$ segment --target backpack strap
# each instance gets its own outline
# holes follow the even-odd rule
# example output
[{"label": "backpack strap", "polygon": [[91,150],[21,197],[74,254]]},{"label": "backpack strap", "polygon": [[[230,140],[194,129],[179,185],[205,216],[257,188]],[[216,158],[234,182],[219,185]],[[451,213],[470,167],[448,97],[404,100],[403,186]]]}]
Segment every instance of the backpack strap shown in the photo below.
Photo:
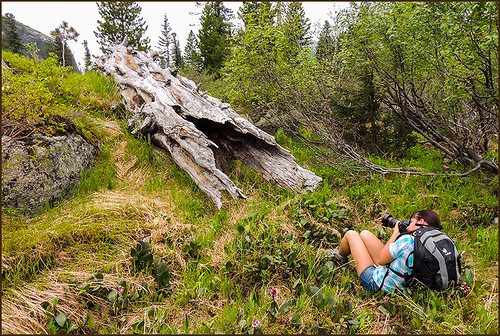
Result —
[{"label": "backpack strap", "polygon": [[409,253],[407,258],[405,262],[405,264],[409,269],[413,270],[414,265],[412,266],[409,265],[409,259],[411,255],[414,255],[414,249],[413,251]]},{"label": "backpack strap", "polygon": [[403,274],[397,271],[390,267],[390,265],[389,263],[388,269],[390,270],[397,275],[402,278],[406,280],[411,276],[407,274]]},{"label": "backpack strap", "polygon": [[389,265],[386,265],[386,271],[380,286],[379,287],[377,291],[378,293],[378,291],[382,290],[386,277],[387,278],[389,271]]},{"label": "backpack strap", "polygon": [[396,237],[395,241],[402,237],[406,235],[413,235],[413,232],[410,232],[406,231],[404,232],[399,234],[397,238]]}]

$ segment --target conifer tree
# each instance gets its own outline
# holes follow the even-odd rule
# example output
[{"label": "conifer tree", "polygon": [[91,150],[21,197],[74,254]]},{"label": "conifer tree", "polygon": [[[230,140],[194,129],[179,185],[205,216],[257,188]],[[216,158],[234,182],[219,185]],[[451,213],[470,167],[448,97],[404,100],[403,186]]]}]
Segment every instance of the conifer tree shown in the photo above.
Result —
[{"label": "conifer tree", "polygon": [[158,45],[160,50],[159,63],[162,68],[170,66],[171,62],[171,57],[170,57],[172,42],[172,29],[170,26],[166,13],[165,12],[163,21],[161,34],[160,36]]},{"label": "conifer tree", "polygon": [[54,39],[53,43],[48,47],[49,51],[50,52],[55,54],[57,58],[58,62],[59,65],[62,66],[62,55],[63,49],[62,42],[61,38],[59,34],[55,33],[55,29],[54,31],[51,31],[51,35]]},{"label": "conifer tree", "polygon": [[74,68],[76,65],[72,61],[72,55],[67,45],[67,41],[72,40],[77,41],[79,34],[72,26],[70,27],[66,21],[62,21],[61,25],[50,33],[55,38],[55,49],[56,53],[60,60],[60,63],[63,67],[66,66],[67,60],[68,60]]},{"label": "conifer tree", "polygon": [[198,33],[199,46],[202,63],[202,68],[213,74],[218,78],[220,74],[220,70],[223,66],[230,53],[230,47],[232,35],[230,19],[232,18],[232,11],[224,6],[221,1],[213,1],[206,3],[203,9],[201,19],[201,27]]},{"label": "conifer tree", "polygon": [[258,109],[268,103],[274,104],[279,94],[274,88],[275,84],[280,82],[280,73],[285,72],[288,66],[286,55],[284,55],[283,36],[281,29],[276,23],[277,4],[265,3],[247,4],[240,8],[239,14],[246,26],[240,30],[235,40],[231,56],[226,64],[224,74],[224,80],[233,96],[230,98],[239,104]]},{"label": "conifer tree", "polygon": [[[60,35],[54,30],[50,33],[54,39],[52,43],[48,47],[48,51],[55,54],[57,58],[59,66],[73,66],[76,70],[77,68],[73,61],[73,55],[69,47],[65,44],[63,49],[63,43]],[[64,64],[63,61],[63,54],[64,56]]]},{"label": "conifer tree", "polygon": [[184,52],[184,59],[185,65],[194,67],[198,69],[200,69],[201,65],[201,58],[198,46],[198,42],[196,36],[192,30],[191,30],[188,36],[185,49]]},{"label": "conifer tree", "polygon": [[23,49],[26,51],[27,55],[33,59],[35,63],[38,63],[39,61],[39,54],[40,50],[37,45],[36,42],[29,42],[23,45]]},{"label": "conifer tree", "polygon": [[311,41],[309,20],[306,16],[301,2],[289,2],[284,11],[285,15],[282,26],[283,28],[283,32],[287,41],[286,46],[290,59],[296,56],[301,48],[309,45]]},{"label": "conifer tree", "polygon": [[88,47],[88,43],[87,40],[85,40],[83,41],[84,51],[84,68],[86,73],[90,68],[92,64],[91,55]]},{"label": "conifer tree", "polygon": [[276,24],[280,26],[283,26],[286,18],[287,13],[287,10],[289,2],[287,2],[279,1],[275,3],[275,14]]},{"label": "conifer tree", "polygon": [[175,33],[172,33],[172,61],[173,65],[177,68],[183,67],[184,63],[182,56],[182,53],[180,48],[178,39],[177,38]]},{"label": "conifer tree", "polygon": [[21,53],[22,49],[23,49],[17,29],[16,24],[15,17],[12,13],[7,13],[2,17],[4,28],[4,34],[2,37],[2,49],[10,50],[15,53]]},{"label": "conifer tree", "polygon": [[149,38],[143,36],[148,27],[142,17],[140,16],[141,8],[136,2],[126,1],[112,1],[106,2],[102,1],[97,3],[99,13],[102,19],[97,21],[98,23],[97,31],[93,31],[101,48],[102,53],[108,52],[108,47],[122,42],[126,35],[128,39],[128,45],[140,51],[148,51],[150,42]]},{"label": "conifer tree", "polygon": [[271,2],[253,1],[244,1],[238,12],[238,16],[243,22],[245,27],[251,24],[273,24],[276,11],[272,6]]},{"label": "conifer tree", "polygon": [[332,61],[335,50],[335,39],[334,39],[332,27],[326,19],[319,36],[317,45],[316,50],[316,57],[319,61],[323,63]]}]

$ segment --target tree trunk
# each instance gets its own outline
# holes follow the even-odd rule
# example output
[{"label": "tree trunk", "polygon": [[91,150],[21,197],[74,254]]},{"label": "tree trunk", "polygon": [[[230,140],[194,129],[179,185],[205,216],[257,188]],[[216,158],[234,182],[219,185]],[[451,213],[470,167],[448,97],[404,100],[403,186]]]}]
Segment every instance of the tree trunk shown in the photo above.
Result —
[{"label": "tree trunk", "polygon": [[234,198],[245,198],[244,194],[222,170],[228,160],[240,159],[262,174],[265,179],[273,181],[282,187],[298,191],[302,189],[313,190],[322,179],[298,165],[291,153],[276,143],[275,139],[233,111],[230,105],[199,91],[194,82],[173,72],[159,67],[150,56],[127,47],[125,42],[112,48],[109,54],[101,56],[97,63],[99,68],[109,75],[113,75],[121,90],[121,94],[127,108],[133,115],[127,122],[133,134],[140,132],[150,137],[156,145],[168,151],[174,160],[196,183],[215,204],[220,209],[222,205],[221,191],[225,190]]},{"label": "tree trunk", "polygon": [[63,40],[62,45],[62,66],[65,67],[65,43]]}]

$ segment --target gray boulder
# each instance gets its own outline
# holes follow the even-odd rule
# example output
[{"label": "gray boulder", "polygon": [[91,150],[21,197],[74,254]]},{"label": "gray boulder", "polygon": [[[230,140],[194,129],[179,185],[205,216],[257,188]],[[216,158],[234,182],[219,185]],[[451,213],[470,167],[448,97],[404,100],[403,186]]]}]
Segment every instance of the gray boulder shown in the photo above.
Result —
[{"label": "gray boulder", "polygon": [[88,143],[78,134],[69,133],[65,135],[49,137],[40,135],[36,135],[22,139],[17,139],[2,137],[2,207],[18,209],[25,213],[33,213],[47,205],[51,204],[68,196],[73,188],[79,183],[81,173],[92,167],[98,150],[92,145]]}]

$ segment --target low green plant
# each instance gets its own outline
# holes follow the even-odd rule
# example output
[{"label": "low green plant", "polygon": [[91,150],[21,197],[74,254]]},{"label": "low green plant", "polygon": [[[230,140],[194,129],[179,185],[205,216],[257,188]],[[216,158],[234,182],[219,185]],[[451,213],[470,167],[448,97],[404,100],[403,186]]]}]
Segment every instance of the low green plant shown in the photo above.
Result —
[{"label": "low green plant", "polygon": [[122,280],[119,283],[116,289],[112,289],[107,296],[107,300],[111,303],[113,311],[115,315],[121,315],[128,306],[129,300],[129,287],[126,281]]},{"label": "low green plant", "polygon": [[29,134],[35,132],[50,136],[65,131],[67,127],[62,118],[76,119],[84,112],[94,112],[98,115],[109,115],[108,111],[112,111],[114,106],[119,106],[119,97],[118,90],[112,79],[92,71],[82,75],[71,71],[71,67],[60,67],[57,63],[57,58],[52,54],[46,59],[39,62],[35,62],[23,56],[2,50],[2,58],[9,67],[2,70],[2,124],[5,134],[11,136],[17,136]]},{"label": "low green plant", "polygon": [[302,248],[298,244],[294,242],[292,236],[283,234],[277,231],[273,224],[261,223],[260,228],[252,227],[239,223],[236,228],[238,235],[229,251],[232,260],[241,260],[237,265],[231,261],[225,262],[225,270],[230,274],[243,283],[249,286],[254,283],[265,283],[275,276],[279,276],[287,278],[298,272],[303,272],[306,265],[303,258]]},{"label": "low green plant", "polygon": [[62,332],[66,333],[70,333],[79,329],[78,325],[75,322],[68,318],[67,314],[58,310],[58,304],[59,298],[54,297],[49,301],[42,301],[41,305],[50,317],[50,319],[47,324],[49,332],[54,334]]},{"label": "low green plant", "polygon": [[154,278],[158,286],[158,289],[164,293],[168,293],[171,278],[170,269],[170,264],[162,259],[164,258],[153,256],[151,245],[147,242],[143,240],[138,240],[135,246],[131,250],[130,254],[132,258],[132,262],[133,272],[137,273],[140,272],[145,272],[151,274]]},{"label": "low green plant", "polygon": [[340,235],[344,227],[348,225],[350,217],[350,210],[337,204],[333,199],[316,199],[311,196],[306,196],[301,203],[293,207],[291,211],[291,216],[294,220],[295,226],[303,232],[303,238],[310,243],[317,246],[328,247],[333,247],[337,246],[340,239]]},{"label": "low green plant", "polygon": [[472,238],[472,250],[471,252],[475,254],[476,258],[482,266],[489,267],[493,265],[498,265],[498,227],[492,226],[484,228],[468,229]]},{"label": "low green plant", "polygon": [[59,129],[57,121],[53,116],[66,116],[69,109],[58,101],[59,89],[63,81],[62,76],[68,72],[68,68],[61,68],[57,66],[57,61],[53,56],[37,64],[22,56],[6,51],[2,51],[2,58],[11,68],[6,68],[2,73],[2,110],[4,131],[6,135],[14,136],[27,134],[34,130],[49,135],[56,133]]},{"label": "low green plant", "polygon": [[143,240],[138,240],[136,246],[132,248],[130,254],[133,259],[132,265],[134,272],[139,272],[143,270],[149,271],[153,263],[153,253],[152,255],[151,247],[149,243]]}]

